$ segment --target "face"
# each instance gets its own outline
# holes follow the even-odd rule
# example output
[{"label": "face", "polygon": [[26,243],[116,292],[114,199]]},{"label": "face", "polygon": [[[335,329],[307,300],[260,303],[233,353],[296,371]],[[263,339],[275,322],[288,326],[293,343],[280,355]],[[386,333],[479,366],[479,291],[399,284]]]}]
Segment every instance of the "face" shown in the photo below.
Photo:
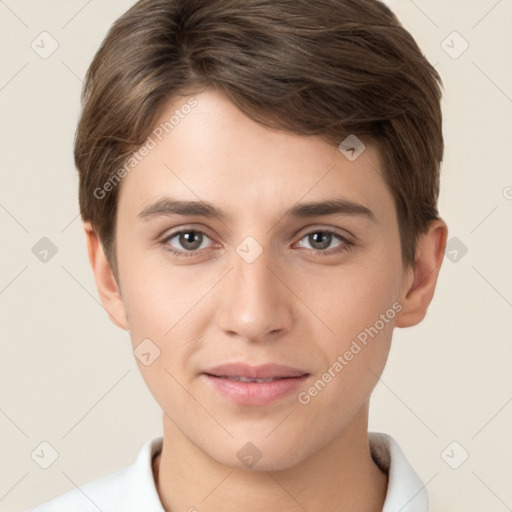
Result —
[{"label": "face", "polygon": [[117,251],[121,295],[134,350],[147,353],[145,363],[137,361],[146,383],[165,414],[189,441],[221,464],[241,467],[240,448],[263,454],[257,469],[285,469],[301,462],[339,437],[363,410],[383,368],[389,350],[394,320],[404,288],[398,224],[392,197],[382,177],[378,155],[369,144],[357,159],[351,160],[337,148],[319,139],[270,130],[249,119],[218,92],[209,91],[170,104],[157,124],[168,121],[176,110],[189,102],[168,136],[152,136],[156,145],[122,181],[117,216]]}]

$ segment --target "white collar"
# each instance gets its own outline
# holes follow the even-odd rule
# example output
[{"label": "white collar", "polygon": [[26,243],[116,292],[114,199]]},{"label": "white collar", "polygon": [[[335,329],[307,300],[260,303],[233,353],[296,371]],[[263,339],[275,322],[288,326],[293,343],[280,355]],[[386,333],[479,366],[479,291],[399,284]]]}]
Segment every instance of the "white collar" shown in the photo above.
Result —
[{"label": "white collar", "polygon": [[[156,489],[152,468],[152,460],[161,451],[163,444],[163,436],[157,436],[147,441],[140,450],[133,464],[104,477],[67,492],[30,510],[29,512],[60,512],[64,510],[71,512],[110,512],[143,512],[165,512]],[[428,497],[425,487],[409,463],[395,440],[389,435],[383,433],[369,432],[369,439],[371,454],[377,464],[389,475],[387,493],[382,512],[428,512]]]},{"label": "white collar", "polygon": [[424,485],[410,464],[396,441],[390,436],[384,433],[368,432],[371,453],[374,460],[379,467],[388,474],[388,488],[382,512],[427,512],[429,505],[428,495]]}]

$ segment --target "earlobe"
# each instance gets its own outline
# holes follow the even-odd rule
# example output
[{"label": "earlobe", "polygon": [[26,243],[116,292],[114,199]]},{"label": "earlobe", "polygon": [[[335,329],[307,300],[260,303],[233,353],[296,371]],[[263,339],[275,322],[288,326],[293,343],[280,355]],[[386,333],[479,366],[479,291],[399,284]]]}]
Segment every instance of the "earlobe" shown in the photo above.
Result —
[{"label": "earlobe", "polygon": [[431,222],[428,232],[421,236],[418,242],[415,265],[407,274],[401,299],[402,309],[396,317],[395,327],[411,327],[422,321],[432,300],[443,259],[446,246],[447,232],[446,223],[441,219]]},{"label": "earlobe", "polygon": [[83,222],[83,228],[85,233],[88,256],[93,272],[100,299],[105,310],[113,323],[124,330],[128,330],[128,326],[127,317],[124,304],[118,284],[111,266],[106,257],[101,241],[89,222]]}]

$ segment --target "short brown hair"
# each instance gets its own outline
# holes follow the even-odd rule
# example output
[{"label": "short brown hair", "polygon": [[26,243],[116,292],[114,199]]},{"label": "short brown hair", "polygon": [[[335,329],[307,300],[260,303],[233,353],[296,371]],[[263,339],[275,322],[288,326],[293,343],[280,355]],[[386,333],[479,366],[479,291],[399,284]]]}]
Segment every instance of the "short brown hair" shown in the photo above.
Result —
[{"label": "short brown hair", "polygon": [[424,56],[412,37],[383,3],[374,0],[140,0],[113,24],[88,70],[82,96],[83,109],[76,134],[74,156],[79,175],[79,200],[82,220],[89,221],[101,240],[107,257],[117,275],[115,227],[119,186],[100,199],[95,192],[118,171],[149,135],[161,111],[169,100],[210,87],[220,90],[249,117],[266,126],[306,135],[317,135],[336,146],[351,133],[378,148],[384,178],[394,198],[401,238],[402,259],[405,269],[414,263],[418,236],[428,230],[429,222],[438,218],[439,171],[443,155],[441,100],[441,78]]}]

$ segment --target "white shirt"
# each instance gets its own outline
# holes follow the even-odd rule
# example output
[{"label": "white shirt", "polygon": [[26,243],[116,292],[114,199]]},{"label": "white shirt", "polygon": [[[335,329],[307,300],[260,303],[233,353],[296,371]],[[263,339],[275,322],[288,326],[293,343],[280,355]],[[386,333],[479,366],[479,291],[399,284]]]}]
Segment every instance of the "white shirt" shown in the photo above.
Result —
[{"label": "white shirt", "polygon": [[[162,450],[163,436],[157,436],[144,444],[132,465],[121,469],[116,472],[73,489],[33,508],[29,512],[165,512],[157,493],[152,470],[152,459]],[[382,512],[428,512],[428,496],[425,488],[420,479],[405,457],[397,442],[388,434],[369,432],[369,440],[372,457],[382,470],[388,473],[388,489]]]}]

